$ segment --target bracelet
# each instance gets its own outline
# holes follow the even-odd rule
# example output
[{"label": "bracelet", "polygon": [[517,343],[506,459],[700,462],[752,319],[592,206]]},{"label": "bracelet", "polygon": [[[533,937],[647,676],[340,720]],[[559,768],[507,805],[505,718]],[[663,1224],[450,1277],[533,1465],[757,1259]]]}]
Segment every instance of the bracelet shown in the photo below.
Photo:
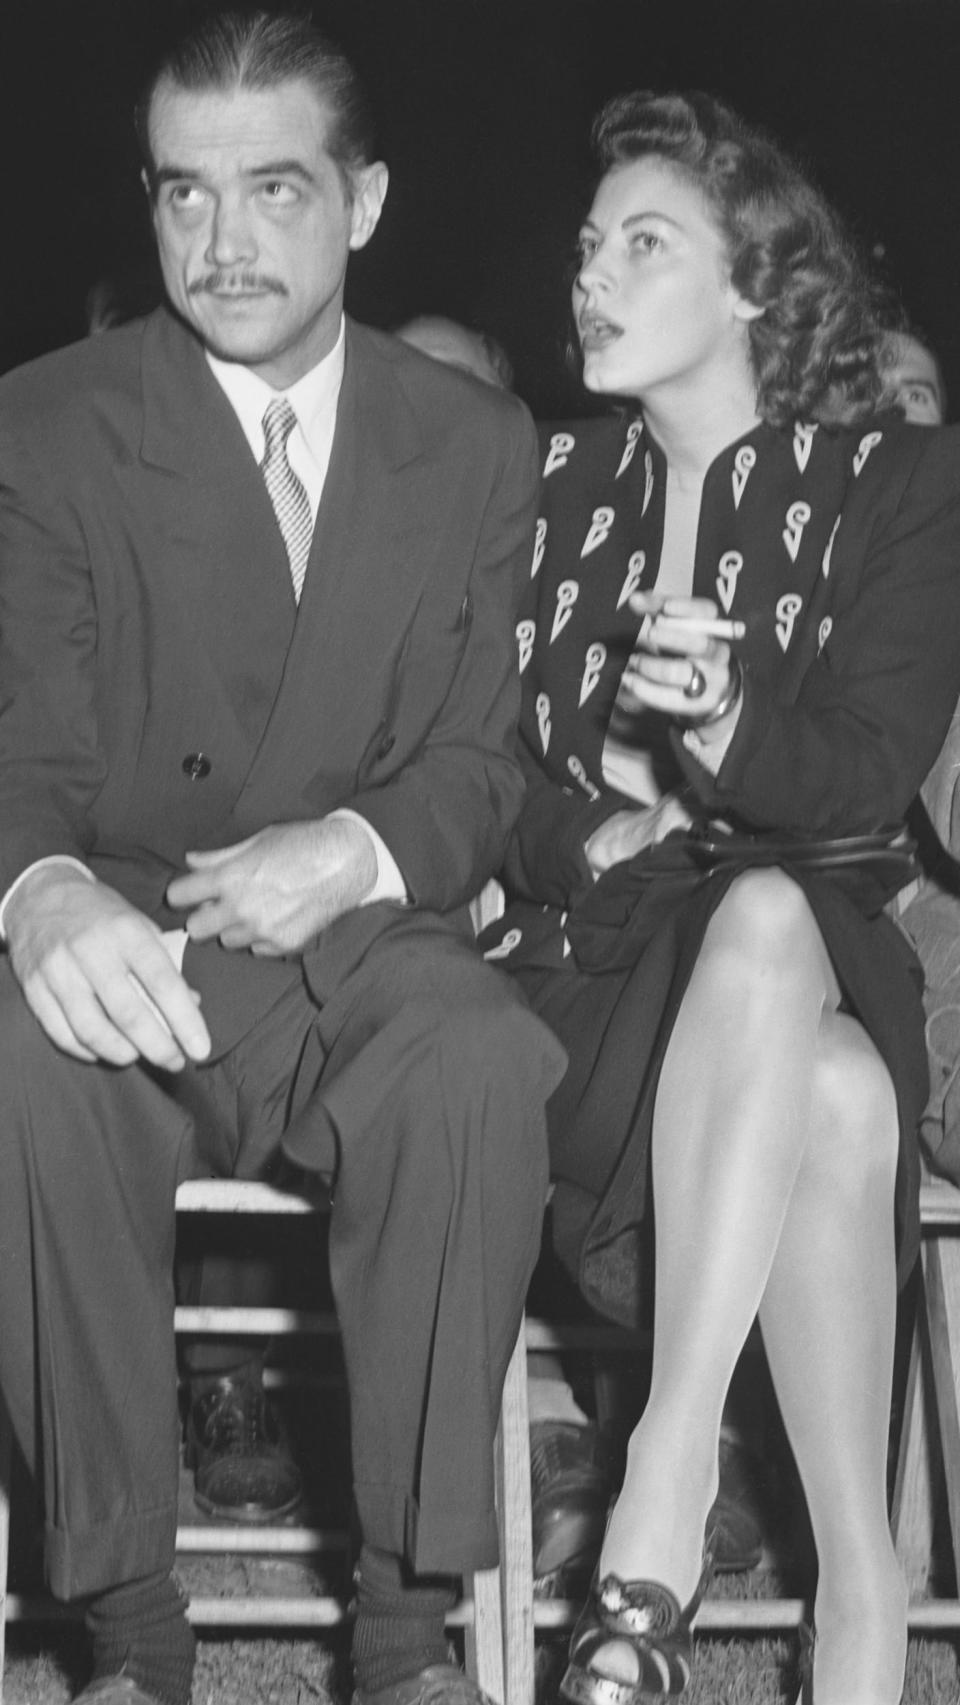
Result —
[{"label": "bracelet", "polygon": [[718,722],[735,707],[742,695],[744,678],[742,666],[739,658],[735,653],[731,653],[730,677],[725,692],[715,707],[703,716],[689,719],[690,724],[695,731]]}]

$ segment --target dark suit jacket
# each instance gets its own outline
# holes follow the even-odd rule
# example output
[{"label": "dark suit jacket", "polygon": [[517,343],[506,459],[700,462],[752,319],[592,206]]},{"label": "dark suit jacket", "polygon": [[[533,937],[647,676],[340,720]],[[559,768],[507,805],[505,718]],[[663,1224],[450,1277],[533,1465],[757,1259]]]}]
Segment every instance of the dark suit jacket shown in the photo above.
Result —
[{"label": "dark suit jacket", "polygon": [[[514,631],[516,602],[529,567],[537,478],[535,435],[519,401],[443,368],[387,336],[350,324],[333,451],[299,613],[271,503],[236,417],[192,336],[165,310],[143,322],[76,345],[9,374],[0,388],[0,893],[34,859],[54,852],[75,854],[165,928],[183,922],[165,906],[165,889],[189,849],[229,844],[272,822],[317,818],[345,804],[362,813],[390,846],[416,904],[445,912],[464,904],[496,867],[522,795],[513,746],[518,699]],[[216,1032],[221,998],[237,1008],[226,1029],[241,1030],[288,968],[192,946],[185,966]],[[377,907],[356,923],[364,937],[377,928]]]}]

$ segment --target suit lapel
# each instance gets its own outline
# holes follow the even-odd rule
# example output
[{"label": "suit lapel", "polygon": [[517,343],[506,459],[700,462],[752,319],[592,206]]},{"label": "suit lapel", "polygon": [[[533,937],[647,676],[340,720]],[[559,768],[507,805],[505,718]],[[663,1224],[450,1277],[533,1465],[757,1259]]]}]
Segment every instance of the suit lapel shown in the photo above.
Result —
[{"label": "suit lapel", "polygon": [[210,669],[220,681],[246,739],[258,744],[266,727],[282,677],[296,615],[286,555],[266,489],[235,414],[208,367],[200,344],[165,311],[146,323],[141,360],[143,411],[141,462],[168,478],[151,480],[145,489],[156,504],[156,523],[162,539],[163,571],[188,616],[190,642],[203,649]]},{"label": "suit lapel", "polygon": [[416,544],[424,520],[405,487],[404,474],[424,453],[419,425],[391,364],[359,327],[349,325],[345,369],[332,452],[301,601],[281,690],[247,789],[256,791],[257,808],[270,812],[270,799],[282,769],[287,800],[292,777],[309,790],[317,780],[325,797],[312,800],[318,811],[353,789],[356,771],[381,715],[385,679],[394,673],[426,566]]}]

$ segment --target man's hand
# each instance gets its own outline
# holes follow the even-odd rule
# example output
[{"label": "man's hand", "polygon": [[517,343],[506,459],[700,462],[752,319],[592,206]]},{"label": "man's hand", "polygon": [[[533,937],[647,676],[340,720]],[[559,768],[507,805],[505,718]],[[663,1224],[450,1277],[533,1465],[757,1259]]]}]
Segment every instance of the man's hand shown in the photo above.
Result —
[{"label": "man's hand", "polygon": [[173,963],[154,924],[108,885],[90,880],[71,866],[47,864],[26,878],[8,903],[5,922],[11,965],[31,1009],[50,1039],[62,1050],[80,1060],[126,1066],[141,1058],[164,1070],[179,1071],[188,1059],[201,1062],[209,1053],[210,1039],[195,995]]},{"label": "man's hand", "polygon": [[639,852],[665,838],[672,830],[691,827],[693,819],[687,807],[674,794],[667,794],[653,806],[618,812],[609,817],[585,842],[586,858],[595,877],[613,865],[628,860]]},{"label": "man's hand", "polygon": [[337,818],[267,827],[248,840],[223,849],[186,854],[189,874],[175,878],[168,888],[168,903],[189,913],[185,927],[196,942],[217,938],[228,949],[250,949],[254,954],[278,957],[299,952],[330,923],[359,904],[372,892],[377,880],[377,855],[371,838],[359,823]]}]

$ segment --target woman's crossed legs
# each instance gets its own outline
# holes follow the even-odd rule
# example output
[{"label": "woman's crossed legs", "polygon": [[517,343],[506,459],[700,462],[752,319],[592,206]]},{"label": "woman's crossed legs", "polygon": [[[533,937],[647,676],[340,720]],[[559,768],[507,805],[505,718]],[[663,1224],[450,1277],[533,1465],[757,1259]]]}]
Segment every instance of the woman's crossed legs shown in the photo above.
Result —
[{"label": "woman's crossed legs", "polygon": [[[715,1493],[720,1416],[733,1368],[758,1311],[774,1383],[806,1493],[819,1559],[814,1685],[816,1705],[896,1705],[901,1693],[906,1639],[905,1590],[892,1548],[884,1497],[895,1319],[893,1196],[898,1140],[896,1099],[886,1068],[860,1024],[838,1010],[840,991],[817,925],[802,891],[780,870],[763,870],[737,878],[711,920],[669,1044],[658,1089],[653,1132],[656,1274],[653,1374],[649,1402],[630,1443],[625,1481],[604,1542],[599,1575],[664,1582],[685,1605],[699,1577],[705,1520]],[[605,1673],[631,1677],[633,1656],[613,1645],[598,1655]]]}]

